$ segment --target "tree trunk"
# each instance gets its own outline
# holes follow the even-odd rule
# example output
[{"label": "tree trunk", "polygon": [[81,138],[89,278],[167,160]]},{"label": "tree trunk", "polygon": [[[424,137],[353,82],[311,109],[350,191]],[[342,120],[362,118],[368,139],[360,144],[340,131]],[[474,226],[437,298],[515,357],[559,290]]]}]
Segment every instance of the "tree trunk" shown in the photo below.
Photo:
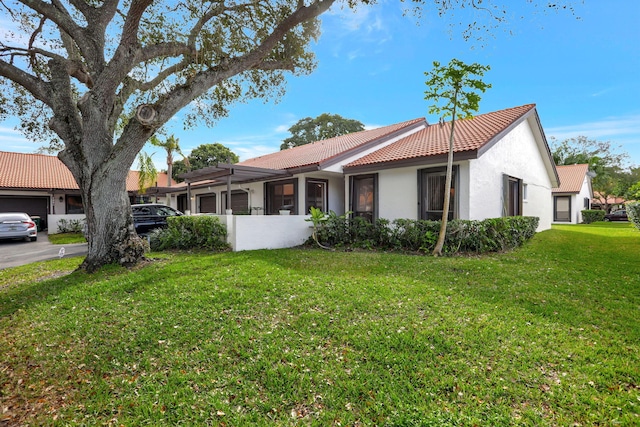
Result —
[{"label": "tree trunk", "polygon": [[146,244],[137,234],[134,228],[131,207],[126,189],[126,180],[132,164],[137,154],[146,140],[145,134],[138,136],[125,145],[114,145],[108,128],[102,132],[95,130],[106,128],[98,124],[101,118],[95,115],[93,121],[85,122],[84,129],[95,129],[90,132],[83,131],[81,143],[71,147],[67,143],[67,148],[59,153],[59,157],[72,173],[81,191],[86,221],[86,234],[88,242],[88,254],[80,268],[92,272],[107,264],[117,264],[128,267],[134,265],[144,259]]},{"label": "tree trunk", "polygon": [[88,254],[81,267],[89,272],[94,271],[104,265],[116,263],[125,266],[132,266],[144,258],[145,248],[145,243],[134,230],[131,208],[125,186],[126,176],[117,170],[108,170],[98,179],[92,179],[88,184],[89,190],[83,196],[87,224],[88,238]]},{"label": "tree trunk", "polygon": [[[452,169],[454,150],[454,135],[457,103],[454,102],[449,143],[448,159],[447,164],[445,188],[442,219],[437,242],[432,254],[434,256],[441,256],[445,238],[446,236],[446,231],[448,220],[448,214],[450,203],[450,199],[452,175]],[[457,100],[458,89],[456,89],[455,98]]]}]

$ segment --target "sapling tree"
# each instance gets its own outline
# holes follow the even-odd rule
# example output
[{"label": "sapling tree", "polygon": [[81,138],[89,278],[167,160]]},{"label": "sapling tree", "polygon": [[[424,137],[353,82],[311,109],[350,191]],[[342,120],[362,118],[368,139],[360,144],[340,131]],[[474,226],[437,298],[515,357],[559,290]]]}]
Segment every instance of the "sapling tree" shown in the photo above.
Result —
[{"label": "sapling tree", "polygon": [[450,201],[454,148],[455,128],[456,118],[468,119],[473,117],[472,113],[478,111],[481,97],[478,92],[484,92],[492,85],[484,82],[480,79],[490,67],[475,63],[468,65],[454,58],[445,66],[434,60],[433,69],[429,72],[424,72],[427,77],[426,84],[428,88],[425,92],[425,99],[435,101],[429,108],[429,114],[439,114],[442,119],[451,117],[450,125],[449,142],[442,219],[438,239],[432,254],[436,256],[441,256],[446,234]]}]

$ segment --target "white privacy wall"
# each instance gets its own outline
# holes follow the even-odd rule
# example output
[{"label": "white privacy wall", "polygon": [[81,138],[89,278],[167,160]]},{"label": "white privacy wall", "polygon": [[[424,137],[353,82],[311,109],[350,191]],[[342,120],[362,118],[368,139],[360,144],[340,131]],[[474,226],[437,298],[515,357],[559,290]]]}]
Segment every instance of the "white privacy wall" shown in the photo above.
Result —
[{"label": "white privacy wall", "polygon": [[551,181],[548,175],[542,156],[530,127],[529,121],[525,120],[478,158],[470,161],[469,219],[482,219],[502,216],[503,199],[503,173],[522,180],[526,188],[526,198],[523,203],[523,216],[536,216],[540,218],[538,232],[551,228],[553,204],[551,193]]},{"label": "white privacy wall", "polygon": [[220,219],[226,225],[228,234],[227,239],[231,246],[233,251],[286,248],[298,246],[304,244],[311,235],[312,231],[312,224],[306,220],[310,216],[296,215],[221,215]]}]

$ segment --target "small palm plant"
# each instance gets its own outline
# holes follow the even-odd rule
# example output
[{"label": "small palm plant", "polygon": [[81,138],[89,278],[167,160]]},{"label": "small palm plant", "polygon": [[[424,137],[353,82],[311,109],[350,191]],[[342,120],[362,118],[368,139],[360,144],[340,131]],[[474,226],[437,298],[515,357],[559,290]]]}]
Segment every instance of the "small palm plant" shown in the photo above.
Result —
[{"label": "small palm plant", "polygon": [[312,237],[319,247],[324,249],[331,250],[331,248],[323,245],[319,242],[318,237],[318,231],[322,224],[326,222],[327,218],[326,214],[320,209],[312,206],[310,209],[310,218],[305,219],[305,221],[312,222],[313,226]]}]

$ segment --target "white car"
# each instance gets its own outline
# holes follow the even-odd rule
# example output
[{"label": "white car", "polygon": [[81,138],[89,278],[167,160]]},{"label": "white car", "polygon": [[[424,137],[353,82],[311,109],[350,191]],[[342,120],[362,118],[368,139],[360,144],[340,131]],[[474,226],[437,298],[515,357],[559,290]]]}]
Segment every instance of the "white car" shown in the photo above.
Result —
[{"label": "white car", "polygon": [[37,227],[35,222],[25,213],[0,213],[0,239],[21,239],[33,241],[37,241]]}]

